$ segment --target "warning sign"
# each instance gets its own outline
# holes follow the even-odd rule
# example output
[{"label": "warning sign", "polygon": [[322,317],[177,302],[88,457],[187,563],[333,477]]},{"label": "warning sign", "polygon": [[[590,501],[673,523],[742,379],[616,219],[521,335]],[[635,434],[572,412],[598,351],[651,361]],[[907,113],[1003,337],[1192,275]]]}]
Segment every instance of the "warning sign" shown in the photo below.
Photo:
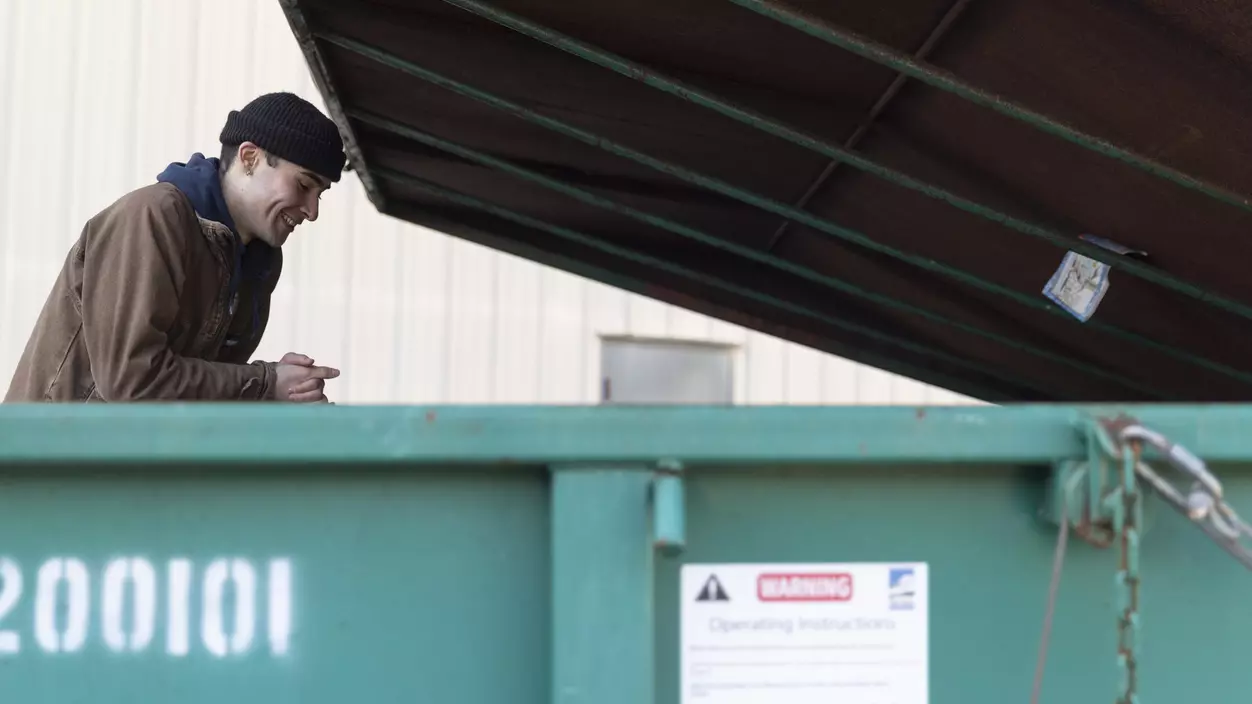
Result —
[{"label": "warning sign", "polygon": [[791,704],[882,704],[928,704],[928,575],[926,563],[849,563],[841,564],[689,564],[682,567],[681,676],[681,704],[739,704],[770,701]]},{"label": "warning sign", "polygon": [[722,586],[716,575],[710,575],[709,579],[705,582],[704,586],[696,598],[696,601],[706,602],[711,601],[730,601],[729,597]]},{"label": "warning sign", "polygon": [[818,574],[802,573],[762,574],[757,578],[757,588],[758,598],[762,601],[846,601],[852,599],[853,577],[848,573]]}]

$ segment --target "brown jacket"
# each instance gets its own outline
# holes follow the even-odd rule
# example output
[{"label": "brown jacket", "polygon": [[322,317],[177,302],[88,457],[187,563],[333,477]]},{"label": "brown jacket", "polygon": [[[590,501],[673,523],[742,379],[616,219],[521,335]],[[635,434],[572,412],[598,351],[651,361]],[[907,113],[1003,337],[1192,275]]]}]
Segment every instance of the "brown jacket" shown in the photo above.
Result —
[{"label": "brown jacket", "polygon": [[[281,270],[281,255],[276,250],[269,278],[259,283],[243,281],[231,313],[230,275],[234,269],[236,238],[225,225],[199,217],[187,197],[172,184],[158,183],[130,192],[88,221],[68,256],[25,347],[4,402],[110,402],[164,400],[269,400],[275,385],[275,364],[249,361],[268,322],[270,298]],[[240,336],[233,346],[225,344],[228,333]]]}]

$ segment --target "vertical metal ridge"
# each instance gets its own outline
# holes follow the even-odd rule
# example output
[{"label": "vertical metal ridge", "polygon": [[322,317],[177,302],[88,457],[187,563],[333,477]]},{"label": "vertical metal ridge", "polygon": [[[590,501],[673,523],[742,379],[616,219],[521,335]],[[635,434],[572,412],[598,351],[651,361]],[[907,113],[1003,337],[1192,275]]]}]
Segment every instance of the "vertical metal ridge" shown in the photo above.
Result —
[{"label": "vertical metal ridge", "polygon": [[499,328],[500,322],[501,256],[499,250],[491,250],[489,261],[490,269],[489,294],[490,308],[489,339],[486,345],[487,353],[486,373],[488,386],[486,396],[490,403],[499,403],[500,355],[500,349],[501,337]]},{"label": "vertical metal ridge", "polygon": [[406,249],[405,244],[410,238],[403,237],[400,231],[403,222],[396,218],[391,224],[396,230],[396,255],[393,259],[394,274],[393,295],[396,302],[393,311],[392,327],[397,332],[393,337],[393,361],[391,366],[392,382],[389,386],[390,390],[390,401],[399,402],[403,400],[402,389],[407,389],[410,382],[410,364],[404,359],[409,349],[407,343],[408,318],[405,314],[404,302],[407,298],[408,288],[406,281],[407,257],[402,256]]},{"label": "vertical metal ridge", "polygon": [[[584,338],[589,340],[595,338],[591,321],[591,306],[590,301],[591,295],[589,289],[588,282],[580,279],[578,283],[580,302],[580,331]],[[591,359],[588,351],[589,345],[585,343],[578,345],[580,360],[580,368],[578,388],[582,389],[580,396],[589,401],[594,401],[594,394],[590,400],[586,397],[587,389],[587,380],[592,377],[590,371]]]},{"label": "vertical metal ridge", "polygon": [[186,31],[189,36],[187,43],[188,59],[187,82],[190,100],[185,127],[187,144],[195,144],[197,140],[196,123],[197,118],[203,111],[198,109],[202,99],[201,91],[197,89],[202,69],[199,57],[199,50],[202,39],[196,28],[201,24],[200,12],[208,5],[200,4],[193,6],[184,4],[180,6],[186,9],[187,25]]},{"label": "vertical metal ridge", "polygon": [[[359,319],[352,315],[354,294],[356,290],[355,261],[355,237],[345,237],[344,269],[345,275],[343,285],[344,293],[342,302],[345,328],[347,333],[340,336],[340,363],[343,368],[347,368],[352,358],[352,352],[353,346],[350,341],[355,335],[353,328]],[[355,223],[355,213],[358,206],[358,200],[353,193],[349,195],[344,204],[345,214],[345,220],[349,225],[347,229],[352,230]]]},{"label": "vertical metal ridge", "polygon": [[[59,210],[65,225],[61,235],[64,246],[68,248],[77,239],[81,226],[77,219],[77,201],[82,196],[77,175],[81,175],[80,156],[75,148],[78,141],[76,126],[77,106],[81,99],[79,86],[81,71],[80,62],[88,60],[83,57],[83,38],[89,16],[87,12],[73,13],[72,9],[66,11],[72,13],[67,63],[67,76],[62,77],[65,82],[62,87],[66,94],[65,108],[61,115],[62,142],[60,146],[64,149],[61,171],[67,176],[61,183],[61,191],[57,194],[64,204]],[[48,193],[44,197],[54,197]]]},{"label": "vertical metal ridge", "polygon": [[[17,38],[19,31],[18,23],[22,15],[21,9],[29,0],[15,0],[11,2],[0,3],[0,12],[7,13],[7,31],[0,49],[5,55],[4,71],[0,78],[0,94],[7,98],[0,101],[0,232],[14,232],[17,228],[9,224],[14,181],[12,175],[16,169],[11,152],[11,147],[16,141],[15,116],[16,110],[15,87],[17,72]],[[16,238],[0,237],[0,274],[4,271],[5,263],[14,260],[9,251],[16,244]],[[15,310],[14,302],[8,299],[17,297],[9,294],[13,289],[0,281],[0,304],[3,310]]]},{"label": "vertical metal ridge", "polygon": [[[128,45],[130,62],[127,87],[129,98],[127,102],[127,123],[130,128],[124,135],[128,145],[123,158],[123,172],[129,180],[138,173],[138,147],[140,140],[138,115],[139,111],[142,41],[131,41]],[[131,29],[142,37],[143,18],[145,13],[145,4],[140,0],[131,0]]]},{"label": "vertical metal ridge", "polygon": [[456,282],[456,269],[454,265],[456,240],[448,239],[444,241],[443,256],[444,279],[443,284],[444,301],[441,324],[442,373],[440,377],[440,394],[441,402],[447,404],[453,402],[452,393],[453,388],[452,381],[454,373],[454,359],[453,318]]}]

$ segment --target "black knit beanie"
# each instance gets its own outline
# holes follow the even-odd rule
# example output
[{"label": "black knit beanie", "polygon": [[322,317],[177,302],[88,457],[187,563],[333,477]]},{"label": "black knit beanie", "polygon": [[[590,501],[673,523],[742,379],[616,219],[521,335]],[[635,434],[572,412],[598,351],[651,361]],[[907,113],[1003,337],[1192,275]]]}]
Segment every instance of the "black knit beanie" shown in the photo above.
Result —
[{"label": "black knit beanie", "polygon": [[272,154],[315,172],[334,182],[338,182],[346,160],[341,137],[336,125],[309,102],[292,93],[280,92],[259,96],[237,111],[231,111],[220,135],[221,144],[239,144],[250,141]]}]

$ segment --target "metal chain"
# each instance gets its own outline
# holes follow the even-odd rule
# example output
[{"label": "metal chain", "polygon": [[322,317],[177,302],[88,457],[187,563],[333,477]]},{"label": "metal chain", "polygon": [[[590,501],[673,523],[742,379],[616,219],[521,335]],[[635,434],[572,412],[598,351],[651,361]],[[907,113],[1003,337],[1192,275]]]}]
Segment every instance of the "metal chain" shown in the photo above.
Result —
[{"label": "metal chain", "polygon": [[1252,537],[1252,528],[1224,500],[1224,490],[1219,480],[1211,474],[1203,461],[1181,446],[1170,441],[1160,434],[1133,422],[1121,428],[1118,437],[1126,441],[1140,440],[1151,446],[1166,459],[1167,463],[1192,482],[1190,489],[1185,492],[1177,488],[1144,462],[1140,461],[1136,466],[1136,473],[1153,488],[1159,496],[1213,539],[1216,543],[1247,568],[1252,570],[1252,548],[1243,539]]},{"label": "metal chain", "polygon": [[1139,600],[1141,581],[1139,551],[1142,520],[1142,494],[1138,489],[1137,470],[1142,449],[1138,438],[1129,441],[1131,453],[1122,452],[1122,466],[1120,486],[1114,494],[1114,529],[1120,545],[1119,568],[1117,577],[1118,629],[1118,662],[1121,673],[1121,682],[1117,704],[1138,704],[1137,690],[1139,627]]},{"label": "metal chain", "polygon": [[[1139,479],[1168,504],[1197,526],[1248,569],[1252,570],[1252,546],[1242,539],[1252,539],[1252,528],[1224,501],[1222,485],[1200,458],[1158,433],[1143,426],[1135,419],[1122,416],[1114,419],[1103,419],[1089,427],[1095,432],[1089,438],[1103,450],[1104,457],[1121,463],[1117,481],[1110,490],[1104,484],[1106,464],[1092,454],[1085,469],[1092,501],[1090,509],[1112,518],[1110,531],[1090,516],[1080,515],[1074,532],[1080,537],[1101,547],[1106,547],[1116,540],[1119,548],[1119,565],[1116,582],[1118,661],[1121,678],[1117,692],[1116,704],[1138,704],[1138,678],[1140,631],[1139,611],[1141,586],[1140,553],[1144,494],[1139,485]],[[1181,490],[1141,459],[1145,445],[1159,453],[1168,464],[1193,482],[1188,491]],[[1063,524],[1069,522],[1067,510],[1073,487],[1066,487],[1061,514]],[[1037,671],[1034,698],[1037,698],[1041,671]],[[1058,544],[1058,558],[1063,555],[1064,536]],[[1045,639],[1050,626],[1050,612],[1045,624]]]},{"label": "metal chain", "polygon": [[[1168,504],[1191,521],[1246,567],[1252,570],[1252,550],[1241,538],[1252,537],[1252,530],[1224,500],[1222,485],[1199,457],[1132,419],[1124,417],[1102,425],[1109,434],[1101,438],[1102,444],[1112,439],[1122,466],[1120,486],[1111,497],[1115,532],[1119,539],[1121,550],[1118,578],[1119,615],[1118,620],[1118,661],[1123,676],[1117,704],[1137,704],[1137,648],[1139,641],[1139,595],[1141,583],[1139,548],[1143,511],[1143,494],[1137,485],[1140,478]],[[1177,488],[1141,459],[1145,443],[1160,454],[1168,464],[1192,482],[1190,489],[1185,492]]]}]

